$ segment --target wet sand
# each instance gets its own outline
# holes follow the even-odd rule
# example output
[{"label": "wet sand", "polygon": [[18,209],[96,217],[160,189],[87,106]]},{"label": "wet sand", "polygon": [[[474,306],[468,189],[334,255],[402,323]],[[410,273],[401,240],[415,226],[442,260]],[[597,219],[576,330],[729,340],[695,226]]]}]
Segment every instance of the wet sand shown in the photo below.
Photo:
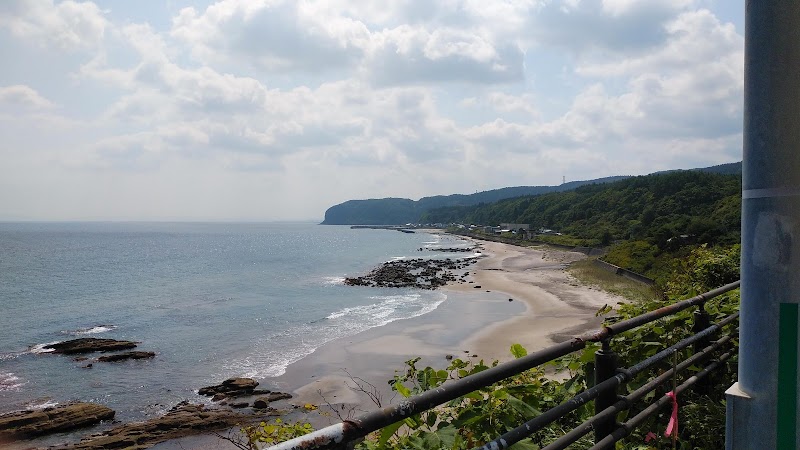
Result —
[{"label": "wet sand", "polygon": [[395,322],[322,346],[311,355],[291,365],[283,376],[263,381],[283,390],[293,390],[296,396],[294,404],[344,403],[354,405],[360,410],[376,408],[365,395],[354,391],[350,375],[359,377],[375,386],[382,396],[384,407],[392,396],[388,381],[398,370],[404,370],[404,361],[418,356],[422,358],[417,367],[445,368],[448,363],[447,354],[457,358],[490,361],[511,359],[510,346],[518,342],[533,352],[565,338],[599,326],[601,320],[594,313],[605,304],[615,305],[621,298],[580,284],[565,270],[568,263],[585,258],[584,254],[541,248],[526,248],[486,241],[473,241],[483,255],[477,264],[469,267],[465,283],[453,283],[442,289],[449,298],[433,312],[414,318]]}]

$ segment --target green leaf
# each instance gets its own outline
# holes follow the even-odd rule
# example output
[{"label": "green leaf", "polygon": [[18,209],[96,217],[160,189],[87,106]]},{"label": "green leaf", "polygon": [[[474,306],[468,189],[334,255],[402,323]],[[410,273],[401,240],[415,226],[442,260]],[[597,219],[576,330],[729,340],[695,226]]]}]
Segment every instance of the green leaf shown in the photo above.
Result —
[{"label": "green leaf", "polygon": [[378,449],[384,449],[386,444],[388,441],[404,423],[403,421],[398,421],[381,429],[380,436],[378,444]]},{"label": "green leaf", "polygon": [[525,439],[515,444],[510,447],[511,450],[540,450],[541,447],[535,444],[529,439]]},{"label": "green leaf", "polygon": [[510,350],[512,354],[515,358],[520,358],[525,356],[528,354],[527,351],[522,345],[518,344],[513,344],[510,349]]},{"label": "green leaf", "polygon": [[529,418],[540,415],[540,411],[519,399],[509,394],[507,397],[508,404],[516,411],[525,417]]},{"label": "green leaf", "polygon": [[428,411],[426,416],[426,420],[425,421],[428,426],[429,427],[433,427],[436,423],[438,416],[436,412],[434,411]]},{"label": "green leaf", "polygon": [[396,381],[393,386],[396,391],[399,392],[402,396],[407,398],[411,396],[411,391],[399,381]]}]

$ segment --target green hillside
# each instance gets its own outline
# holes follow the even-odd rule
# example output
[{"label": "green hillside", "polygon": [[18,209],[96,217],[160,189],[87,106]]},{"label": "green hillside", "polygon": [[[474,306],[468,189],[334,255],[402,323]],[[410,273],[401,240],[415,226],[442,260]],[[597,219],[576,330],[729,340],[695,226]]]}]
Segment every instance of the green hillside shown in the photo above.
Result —
[{"label": "green hillside", "polygon": [[[435,214],[426,214],[438,208],[453,208],[466,207],[497,202],[502,200],[521,197],[572,191],[583,186],[611,183],[630,178],[626,176],[614,176],[590,180],[570,182],[555,186],[525,186],[509,187],[470,194],[459,194],[424,197],[417,201],[404,198],[393,198],[358,200],[352,200],[330,207],[325,213],[323,224],[330,225],[396,225],[410,223],[435,223],[441,221],[429,219],[434,216],[449,217],[440,211]],[[695,172],[730,174],[741,174],[741,162],[702,168],[685,171],[677,171],[661,172],[660,174]],[[451,222],[444,220],[440,222]]]},{"label": "green hillside", "polygon": [[584,186],[569,192],[545,194],[505,200],[491,204],[466,207],[450,207],[434,209],[423,215],[423,222],[468,223],[495,225],[503,222],[531,224],[536,228],[547,228],[582,239],[615,240],[648,240],[662,248],[668,248],[676,239],[715,244],[738,242],[740,224],[741,176],[691,171],[681,171],[630,178],[610,184]]}]

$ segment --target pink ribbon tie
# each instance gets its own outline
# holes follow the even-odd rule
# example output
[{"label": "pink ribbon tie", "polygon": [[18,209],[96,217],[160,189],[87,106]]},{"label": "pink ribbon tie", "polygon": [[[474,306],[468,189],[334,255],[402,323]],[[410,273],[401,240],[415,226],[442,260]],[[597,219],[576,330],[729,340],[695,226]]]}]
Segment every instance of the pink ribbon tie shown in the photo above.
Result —
[{"label": "pink ribbon tie", "polygon": [[671,416],[664,435],[666,437],[673,436],[677,437],[678,433],[678,404],[676,395],[673,390],[669,392],[664,394],[672,399],[672,411]]}]

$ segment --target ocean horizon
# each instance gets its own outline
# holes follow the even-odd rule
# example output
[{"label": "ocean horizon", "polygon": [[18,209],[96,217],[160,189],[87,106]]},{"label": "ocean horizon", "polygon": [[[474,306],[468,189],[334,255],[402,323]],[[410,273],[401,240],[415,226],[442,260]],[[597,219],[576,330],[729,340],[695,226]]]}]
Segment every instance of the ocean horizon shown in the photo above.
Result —
[{"label": "ocean horizon", "polygon": [[[404,288],[353,287],[344,285],[344,277],[364,274],[385,261],[409,258],[442,258],[454,256],[435,249],[470,245],[454,236],[318,225],[310,222],[253,223],[181,222],[0,222],[0,302],[4,311],[0,319],[0,412],[44,407],[76,400],[98,402],[117,411],[116,419],[128,422],[160,415],[180,401],[210,402],[196,393],[197,389],[234,376],[254,377],[269,389],[270,379],[283,375],[288,367],[330,341],[435,311],[448,298],[444,292]],[[138,350],[156,352],[154,359],[116,363],[94,362],[91,368],[69,356],[46,353],[44,345],[80,337],[98,337],[138,341]]]}]

